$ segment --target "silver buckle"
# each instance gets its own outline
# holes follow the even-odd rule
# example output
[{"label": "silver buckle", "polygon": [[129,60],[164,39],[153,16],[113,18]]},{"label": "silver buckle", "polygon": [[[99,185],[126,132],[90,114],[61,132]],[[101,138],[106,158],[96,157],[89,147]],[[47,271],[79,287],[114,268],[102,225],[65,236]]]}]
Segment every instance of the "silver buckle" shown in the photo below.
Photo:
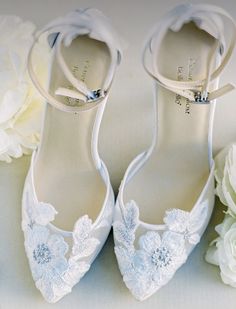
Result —
[{"label": "silver buckle", "polygon": [[105,96],[107,92],[102,90],[103,89],[96,89],[98,90],[93,90],[92,93],[92,95],[87,97],[87,102],[93,102],[101,98],[105,97]]},{"label": "silver buckle", "polygon": [[205,92],[197,91],[194,95],[195,103],[206,104],[210,102],[209,99],[209,92],[203,91]]}]

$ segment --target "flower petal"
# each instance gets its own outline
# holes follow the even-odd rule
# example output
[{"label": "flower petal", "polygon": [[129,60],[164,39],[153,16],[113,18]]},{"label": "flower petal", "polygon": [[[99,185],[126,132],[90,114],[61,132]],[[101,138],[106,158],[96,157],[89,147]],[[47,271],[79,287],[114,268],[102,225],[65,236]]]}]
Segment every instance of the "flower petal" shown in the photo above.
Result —
[{"label": "flower petal", "polygon": [[159,247],[161,243],[161,239],[160,235],[157,232],[149,231],[146,234],[142,235],[139,239],[139,244],[140,248],[144,250],[148,253],[151,254]]},{"label": "flower petal", "polygon": [[168,248],[169,248],[169,250],[176,254],[181,255],[185,249],[185,245],[184,236],[181,234],[170,231],[167,231],[163,233],[162,238],[162,245]]},{"label": "flower petal", "polygon": [[[68,263],[66,259],[67,258],[61,257],[54,257],[51,262],[50,268],[51,266],[53,273],[59,275],[57,276],[61,276],[67,271],[68,267]],[[56,277],[54,274],[54,279],[56,279]]]},{"label": "flower petal", "polygon": [[7,152],[8,149],[10,145],[10,140],[8,136],[4,130],[0,130],[0,155],[5,154],[3,153]]},{"label": "flower petal", "polygon": [[11,119],[18,111],[21,107],[23,102],[25,101],[27,93],[27,88],[26,84],[22,83],[21,84],[17,89],[13,90],[8,90],[5,94],[1,101],[0,108],[0,124],[2,124]]},{"label": "flower petal", "polygon": [[139,272],[140,274],[143,273],[150,271],[150,267],[151,269],[153,266],[151,262],[151,258],[150,254],[143,250],[137,250],[134,255],[133,258],[133,265],[135,269],[135,271]]},{"label": "flower petal", "polygon": [[228,215],[225,215],[224,219],[221,224],[217,225],[215,228],[216,232],[220,235],[221,238],[224,238],[225,234],[228,232],[231,227],[235,222],[235,219]]},{"label": "flower petal", "polygon": [[236,213],[236,191],[235,193],[230,182],[229,176],[228,173],[228,169],[227,160],[225,165],[224,172],[224,176],[222,180],[222,190],[226,204],[235,215]]},{"label": "flower petal", "polygon": [[172,209],[168,211],[166,211],[166,214],[164,218],[164,222],[168,227],[170,230],[181,233],[185,231],[187,228],[189,223],[190,217],[190,213],[182,210],[180,209]]},{"label": "flower petal", "polygon": [[232,145],[226,158],[226,164],[228,172],[229,180],[231,185],[234,192],[236,192],[236,157],[236,146],[234,145]]},{"label": "flower petal", "polygon": [[227,155],[230,148],[230,146],[223,149],[223,150],[218,153],[214,160],[215,162],[215,177],[217,182],[220,183],[221,183],[224,176],[224,173],[225,159]]},{"label": "flower petal", "polygon": [[54,207],[50,204],[49,203],[39,202],[39,203],[35,205],[35,213],[36,211],[35,218],[35,222],[41,225],[47,225],[47,224],[55,219],[55,214],[56,216],[57,212]]},{"label": "flower petal", "polygon": [[64,257],[68,250],[68,245],[64,240],[64,238],[60,235],[56,234],[52,234],[49,238],[48,243],[48,245],[54,257]]},{"label": "flower petal", "polygon": [[38,225],[34,225],[32,229],[30,229],[25,233],[25,237],[27,245],[27,247],[28,247],[34,250],[35,248],[38,244],[47,243],[47,242],[49,235],[49,231],[46,227]]},{"label": "flower petal", "polygon": [[205,260],[209,263],[214,265],[219,266],[219,262],[218,251],[216,246],[212,246],[210,247],[209,247],[207,251],[205,256]]}]

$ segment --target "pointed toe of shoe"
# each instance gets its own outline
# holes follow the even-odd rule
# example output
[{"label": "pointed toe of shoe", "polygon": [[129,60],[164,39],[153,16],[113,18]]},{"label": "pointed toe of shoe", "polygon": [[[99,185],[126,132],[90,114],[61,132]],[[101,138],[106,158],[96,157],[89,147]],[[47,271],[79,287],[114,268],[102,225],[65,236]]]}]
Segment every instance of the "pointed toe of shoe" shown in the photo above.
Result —
[{"label": "pointed toe of shoe", "polygon": [[102,248],[107,238],[111,228],[114,202],[112,189],[109,190],[108,197],[104,205],[103,211],[96,222],[92,222],[88,215],[81,216],[75,223],[73,230],[70,232],[62,230],[54,226],[53,222],[57,213],[54,207],[50,204],[38,201],[34,193],[30,176],[26,181],[23,194],[22,209],[22,228],[25,240],[24,242],[26,254],[29,262],[31,272],[36,286],[40,291],[45,300],[50,303],[55,303],[63,297],[71,292],[72,288],[76,285],[89,269],[92,263]]},{"label": "pointed toe of shoe", "polygon": [[89,264],[83,261],[76,261],[71,258],[67,259],[66,257],[69,247],[61,235],[51,233],[47,226],[33,225],[24,230],[25,240],[25,248],[31,271],[36,286],[40,291],[45,300],[50,303],[55,303],[68,293],[70,293],[74,285],[78,283],[83,275],[87,272],[90,266]]},{"label": "pointed toe of shoe", "polygon": [[168,210],[163,219],[165,224],[156,226],[147,224],[139,220],[139,209],[137,205],[134,201],[130,201],[122,207],[117,203],[115,213],[115,219],[113,225],[115,248],[115,252],[121,274],[126,285],[136,299],[142,301],[148,298],[172,279],[176,272],[186,261],[189,255],[200,239],[209,219],[213,201],[202,199],[190,213],[179,209]]},{"label": "pointed toe of shoe", "polygon": [[159,259],[158,260],[167,258],[168,257],[157,257],[158,253],[158,249],[150,255],[145,252],[142,249],[129,252],[119,245],[115,247],[115,252],[117,259],[120,271],[122,275],[124,283],[136,300],[143,301],[147,299],[157,292],[159,289],[165,285],[171,280],[175,273],[182,265],[186,260],[187,256],[183,255],[181,260],[179,260],[178,264],[168,266],[158,267],[157,268],[155,259]]}]

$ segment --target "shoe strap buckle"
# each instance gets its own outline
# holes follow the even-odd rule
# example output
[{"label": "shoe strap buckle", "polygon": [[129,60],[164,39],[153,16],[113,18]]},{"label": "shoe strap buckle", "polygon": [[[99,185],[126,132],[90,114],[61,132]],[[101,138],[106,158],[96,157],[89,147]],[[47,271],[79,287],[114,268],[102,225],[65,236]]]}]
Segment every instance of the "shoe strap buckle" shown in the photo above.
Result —
[{"label": "shoe strap buckle", "polygon": [[201,92],[203,91],[196,91],[194,94],[194,101],[195,103],[206,104],[210,103],[209,96],[209,92],[205,91]]},{"label": "shoe strap buckle", "polygon": [[96,90],[92,90],[90,95],[87,96],[87,102],[92,102],[99,99],[104,98],[106,96],[107,92],[106,90],[103,90],[100,88]]}]

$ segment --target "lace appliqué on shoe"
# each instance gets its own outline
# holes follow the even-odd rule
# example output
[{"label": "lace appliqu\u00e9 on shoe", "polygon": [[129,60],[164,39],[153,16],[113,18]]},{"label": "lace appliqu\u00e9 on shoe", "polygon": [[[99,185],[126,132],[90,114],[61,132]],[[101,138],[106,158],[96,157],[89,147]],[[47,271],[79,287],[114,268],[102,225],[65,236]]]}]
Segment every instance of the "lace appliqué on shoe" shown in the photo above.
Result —
[{"label": "lace appliqu\u00e9 on shoe", "polygon": [[135,248],[135,233],[139,224],[139,210],[135,202],[132,201],[127,203],[122,213],[122,221],[117,221],[113,224],[114,228],[114,236],[119,245],[115,246],[115,251],[119,265],[124,281],[133,294],[137,299],[142,300],[146,298],[152,294],[171,279],[176,271],[187,259],[186,246],[187,242],[195,244],[201,239],[197,232],[205,221],[207,213],[207,203],[203,203],[197,210],[190,213],[177,209],[167,211],[164,220],[167,228],[161,235],[159,232],[149,231],[140,237],[138,241],[138,249]]},{"label": "lace appliqu\u00e9 on shoe", "polygon": [[164,218],[164,222],[169,230],[172,231],[183,234],[184,237],[190,244],[195,245],[200,241],[200,236],[198,232],[202,227],[206,221],[208,210],[208,201],[204,201],[204,202],[197,206],[198,207],[190,212],[185,211],[178,209],[172,209],[166,212],[166,214]]},{"label": "lace appliqu\u00e9 on shoe", "polygon": [[72,287],[77,283],[89,269],[90,265],[85,259],[95,254],[100,244],[99,240],[91,236],[92,231],[105,226],[103,221],[103,223],[94,228],[92,224],[92,220],[86,215],[80,218],[76,223],[72,234],[73,242],[69,254],[69,246],[61,234],[53,232],[48,224],[53,221],[57,213],[53,206],[47,203],[34,203],[29,198],[29,194],[27,191],[28,200],[23,210],[23,217],[22,226],[25,236],[25,247],[33,277],[35,281],[36,286],[41,292],[45,299],[49,302],[55,302],[65,295],[71,292]]}]

